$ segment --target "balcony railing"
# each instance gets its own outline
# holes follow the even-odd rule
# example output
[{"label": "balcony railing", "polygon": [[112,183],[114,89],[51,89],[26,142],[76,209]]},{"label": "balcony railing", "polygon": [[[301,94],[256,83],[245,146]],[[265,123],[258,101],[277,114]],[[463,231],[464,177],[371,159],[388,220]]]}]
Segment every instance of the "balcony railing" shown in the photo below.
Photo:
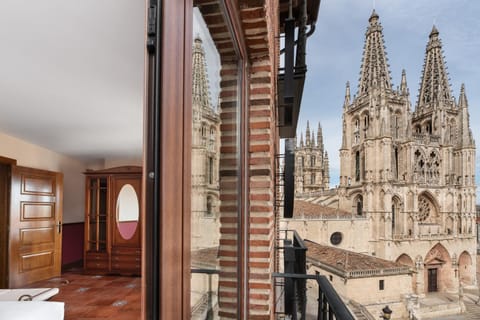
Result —
[{"label": "balcony railing", "polygon": [[[309,318],[316,315],[316,319],[321,320],[339,319],[344,320],[354,320],[355,318],[335,290],[328,279],[324,276],[319,274],[312,275],[306,273],[306,253],[307,249],[297,232],[293,230],[283,230],[285,236],[282,247],[284,255],[284,273],[274,273],[273,275],[277,287],[280,287],[280,296],[283,296],[283,309],[276,305],[276,313],[288,317],[292,320],[305,320],[308,312]],[[307,281],[314,281],[315,285],[313,287],[318,287],[318,293],[313,296],[317,304],[315,310],[311,308],[307,308]],[[313,298],[310,290],[309,292],[309,299]]]},{"label": "balcony railing", "polygon": [[293,320],[305,320],[307,315],[307,307],[305,284],[306,280],[315,280],[318,287],[318,292],[316,316],[317,320],[328,320],[332,319],[343,320],[355,320],[355,318],[335,290],[328,279],[322,275],[279,273],[274,273],[273,278],[282,278],[286,281],[292,281],[293,285],[293,292],[289,297],[285,291],[286,298],[284,315],[289,317]]},{"label": "balcony railing", "polygon": [[218,285],[213,281],[212,277],[219,275],[220,271],[217,269],[212,269],[192,268],[191,271],[192,275],[196,274],[206,276],[208,277],[208,286],[202,293],[201,298],[199,298],[191,308],[191,319],[199,319],[212,320],[218,317],[215,312],[215,306],[218,302],[217,299],[218,289]]}]

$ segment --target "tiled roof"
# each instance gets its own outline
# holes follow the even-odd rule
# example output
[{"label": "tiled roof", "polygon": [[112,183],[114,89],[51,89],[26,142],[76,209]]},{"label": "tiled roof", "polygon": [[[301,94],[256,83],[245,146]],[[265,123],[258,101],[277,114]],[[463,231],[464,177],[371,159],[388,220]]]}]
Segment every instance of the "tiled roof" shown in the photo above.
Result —
[{"label": "tiled roof", "polygon": [[197,250],[196,251],[192,251],[191,256],[191,266],[194,268],[201,268],[216,269],[218,265],[218,247],[212,247]]},{"label": "tiled roof", "polygon": [[396,274],[409,273],[409,268],[401,264],[383,259],[334,247],[330,246],[321,245],[312,241],[305,239],[304,242],[307,249],[307,261],[327,267],[333,271],[351,277],[359,277],[385,275]]},{"label": "tiled roof", "polygon": [[330,217],[334,218],[335,217],[351,217],[352,215],[351,213],[340,209],[328,207],[323,205],[318,204],[303,200],[295,199],[294,204],[294,209],[293,218],[317,218],[324,217],[322,218]]}]

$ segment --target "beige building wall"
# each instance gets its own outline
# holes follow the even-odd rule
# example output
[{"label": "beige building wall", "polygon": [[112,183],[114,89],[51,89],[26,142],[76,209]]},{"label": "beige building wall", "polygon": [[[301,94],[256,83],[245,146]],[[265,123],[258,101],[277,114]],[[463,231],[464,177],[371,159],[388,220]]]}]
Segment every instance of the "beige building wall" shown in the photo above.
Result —
[{"label": "beige building wall", "polygon": [[84,215],[85,179],[82,173],[88,168],[86,164],[74,159],[47,149],[42,147],[8,135],[4,133],[0,133],[0,156],[16,159],[19,166],[23,166],[52,171],[62,172],[64,176],[63,223],[84,222]]},{"label": "beige building wall", "polygon": [[298,218],[286,219],[282,219],[280,229],[296,230],[302,239],[306,239],[325,245],[332,245],[331,240],[332,233],[340,232],[342,236],[342,240],[336,247],[361,253],[371,254],[371,246],[369,237],[364,236],[370,234],[370,224],[368,220],[354,217],[350,219],[302,219]]},{"label": "beige building wall", "polygon": [[[405,296],[413,293],[412,284],[412,279],[411,275],[405,274],[363,278],[344,278],[335,273],[327,271],[316,266],[311,265],[307,272],[310,274],[314,274],[318,273],[325,276],[331,283],[337,292],[346,302],[352,300],[364,306],[369,311],[371,315],[375,316],[379,315],[382,308],[388,305],[393,312],[393,319],[406,319],[408,315],[405,302]],[[317,290],[316,285],[310,285],[309,290]],[[383,280],[383,290],[380,290],[380,280]]]}]

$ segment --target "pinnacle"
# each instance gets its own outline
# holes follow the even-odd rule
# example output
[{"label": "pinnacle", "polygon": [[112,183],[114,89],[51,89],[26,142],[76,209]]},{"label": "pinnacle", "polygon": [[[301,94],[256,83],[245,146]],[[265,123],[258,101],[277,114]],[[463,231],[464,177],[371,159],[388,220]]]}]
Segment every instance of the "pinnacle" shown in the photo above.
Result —
[{"label": "pinnacle", "polygon": [[372,13],[369,19],[369,21],[370,23],[378,21],[379,17],[379,16],[376,12],[374,8],[372,12]]},{"label": "pinnacle", "polygon": [[406,78],[406,74],[405,69],[402,69],[402,74],[401,78],[400,91],[402,94],[408,94],[407,82]]},{"label": "pinnacle", "polygon": [[461,85],[459,100],[459,106],[462,107],[467,107],[467,104],[468,106],[465,90],[465,86],[463,82]]},{"label": "pinnacle", "polygon": [[439,32],[435,25],[433,25],[432,30],[429,37],[431,38],[436,35],[437,37],[439,34]]}]

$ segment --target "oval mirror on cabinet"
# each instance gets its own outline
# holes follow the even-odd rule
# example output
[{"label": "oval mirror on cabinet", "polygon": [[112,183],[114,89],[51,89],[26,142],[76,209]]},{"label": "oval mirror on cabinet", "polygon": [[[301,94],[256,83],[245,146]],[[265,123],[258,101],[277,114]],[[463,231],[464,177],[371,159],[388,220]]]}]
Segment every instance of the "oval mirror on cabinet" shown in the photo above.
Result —
[{"label": "oval mirror on cabinet", "polygon": [[125,184],[121,189],[118,195],[117,200],[116,212],[117,214],[117,227],[122,237],[127,240],[133,237],[137,228],[139,216],[139,203],[138,199],[137,194],[133,186],[129,184]]}]

